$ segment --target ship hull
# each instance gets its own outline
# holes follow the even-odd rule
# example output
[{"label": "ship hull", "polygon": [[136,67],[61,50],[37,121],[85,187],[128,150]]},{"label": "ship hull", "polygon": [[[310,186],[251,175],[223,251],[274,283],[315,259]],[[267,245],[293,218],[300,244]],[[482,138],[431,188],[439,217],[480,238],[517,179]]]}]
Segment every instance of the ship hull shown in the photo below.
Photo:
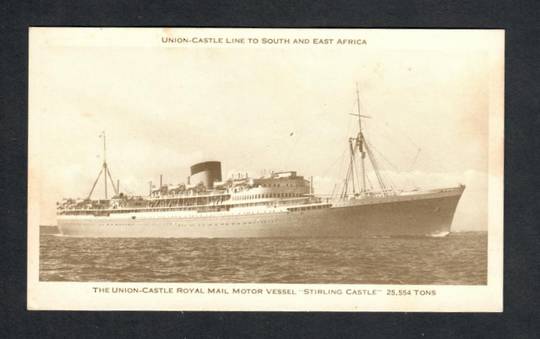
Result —
[{"label": "ship hull", "polygon": [[356,199],[339,203],[327,208],[310,209],[290,211],[244,211],[244,213],[201,213],[197,215],[185,216],[165,212],[120,214],[113,217],[93,216],[62,216],[57,220],[61,235],[83,237],[162,237],[185,238],[279,238],[302,237],[318,238],[388,236],[431,236],[444,235],[449,233],[456,208],[464,188],[460,187],[428,194],[401,196],[389,198],[368,200]]}]

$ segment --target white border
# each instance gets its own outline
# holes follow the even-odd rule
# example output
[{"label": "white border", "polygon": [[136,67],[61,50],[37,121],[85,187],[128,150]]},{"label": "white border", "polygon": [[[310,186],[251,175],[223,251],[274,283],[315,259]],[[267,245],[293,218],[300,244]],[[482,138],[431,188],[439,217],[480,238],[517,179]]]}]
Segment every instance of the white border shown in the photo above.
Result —
[{"label": "white border", "polygon": [[[40,164],[40,156],[37,152],[40,140],[39,125],[32,102],[33,91],[31,78],[29,82],[28,220],[28,277],[27,306],[29,310],[172,310],[261,311],[372,311],[443,312],[502,312],[503,306],[503,161],[504,127],[504,31],[500,30],[354,30],[276,29],[271,31],[273,36],[297,36],[342,37],[363,35],[369,38],[369,45],[390,49],[423,48],[435,49],[441,46],[455,48],[484,49],[488,51],[492,69],[499,71],[491,73],[490,84],[489,146],[488,219],[488,286],[388,285],[339,285],[329,284],[319,285],[297,284],[201,284],[153,283],[87,283],[39,282],[39,205],[40,181],[36,174]],[[135,29],[118,28],[110,29],[87,28],[30,28],[29,72],[30,78],[38,59],[40,43],[58,43],[68,46],[80,45],[109,46],[156,45],[163,34],[194,34],[204,32],[204,36],[221,36],[225,34],[239,36],[263,36],[271,30],[257,29]],[[230,292],[226,295],[185,293],[94,293],[96,287],[103,288],[172,288],[174,292],[179,288],[200,288],[206,291],[210,288],[219,287]],[[291,290],[297,295],[278,295],[266,293],[248,296],[231,293],[234,288],[253,288]],[[302,295],[304,288],[323,289],[340,289],[343,295]],[[408,295],[388,296],[387,290],[405,291],[425,290],[434,291],[435,295],[419,296]],[[347,289],[380,290],[376,295],[346,295]],[[462,39],[473,34],[479,35],[482,39]],[[239,44],[238,48],[250,48]]]}]

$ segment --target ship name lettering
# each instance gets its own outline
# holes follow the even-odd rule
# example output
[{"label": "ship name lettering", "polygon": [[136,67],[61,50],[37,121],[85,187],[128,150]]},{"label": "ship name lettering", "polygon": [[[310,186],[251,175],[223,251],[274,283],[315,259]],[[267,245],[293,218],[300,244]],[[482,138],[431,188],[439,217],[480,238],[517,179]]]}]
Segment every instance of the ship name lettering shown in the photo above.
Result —
[{"label": "ship name lettering", "polygon": [[346,292],[347,295],[376,295],[377,291],[376,290],[360,289],[347,289]]},{"label": "ship name lettering", "polygon": [[303,294],[306,295],[342,295],[343,292],[342,289],[315,289],[307,288],[303,290]]}]

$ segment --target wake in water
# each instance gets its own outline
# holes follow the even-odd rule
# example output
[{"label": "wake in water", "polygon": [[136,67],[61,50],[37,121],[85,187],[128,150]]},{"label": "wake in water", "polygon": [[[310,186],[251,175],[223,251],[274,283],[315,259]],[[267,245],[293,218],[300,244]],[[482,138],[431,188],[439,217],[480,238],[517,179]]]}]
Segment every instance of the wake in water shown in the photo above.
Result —
[{"label": "wake in water", "polygon": [[441,237],[445,237],[451,233],[447,231],[441,231],[443,232],[434,233],[427,235],[430,237],[437,237],[435,238]]}]

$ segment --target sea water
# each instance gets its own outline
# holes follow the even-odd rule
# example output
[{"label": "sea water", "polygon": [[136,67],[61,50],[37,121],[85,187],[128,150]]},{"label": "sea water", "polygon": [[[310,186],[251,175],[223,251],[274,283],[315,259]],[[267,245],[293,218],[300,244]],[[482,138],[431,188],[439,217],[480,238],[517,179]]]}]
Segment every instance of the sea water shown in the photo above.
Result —
[{"label": "sea water", "polygon": [[51,232],[43,232],[43,226],[40,238],[40,281],[117,282],[188,282],[255,283],[326,283],[349,284],[420,284],[481,285],[487,282],[487,232],[452,233],[445,237],[381,237],[349,239],[197,239],[153,238],[75,238],[59,236]]}]

